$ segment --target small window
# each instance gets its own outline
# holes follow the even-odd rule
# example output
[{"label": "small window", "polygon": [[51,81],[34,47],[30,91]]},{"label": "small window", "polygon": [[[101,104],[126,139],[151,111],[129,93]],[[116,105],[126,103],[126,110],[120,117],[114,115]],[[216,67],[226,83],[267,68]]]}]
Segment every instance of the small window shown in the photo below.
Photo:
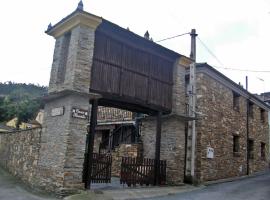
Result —
[{"label": "small window", "polygon": [[248,105],[248,111],[249,117],[253,118],[254,114],[254,104],[251,102],[249,102]]},{"label": "small window", "polygon": [[240,137],[238,136],[233,136],[233,152],[235,153],[239,153],[240,151],[240,143],[239,140],[240,142]]},{"label": "small window", "polygon": [[240,95],[234,92],[233,93],[233,109],[237,111],[241,110],[240,109]]},{"label": "small window", "polygon": [[65,79],[66,71],[66,67],[68,58],[69,48],[71,36],[71,32],[69,32],[65,34],[62,41],[61,48],[60,56],[61,56],[58,68],[57,75],[57,83],[63,83]]},{"label": "small window", "polygon": [[250,159],[254,159],[254,141],[251,139],[249,139],[248,142],[248,158]]},{"label": "small window", "polygon": [[260,111],[260,118],[262,123],[266,122],[265,121],[265,110],[261,108]]},{"label": "small window", "polygon": [[261,158],[264,160],[266,158],[265,147],[266,147],[265,143],[261,142]]}]

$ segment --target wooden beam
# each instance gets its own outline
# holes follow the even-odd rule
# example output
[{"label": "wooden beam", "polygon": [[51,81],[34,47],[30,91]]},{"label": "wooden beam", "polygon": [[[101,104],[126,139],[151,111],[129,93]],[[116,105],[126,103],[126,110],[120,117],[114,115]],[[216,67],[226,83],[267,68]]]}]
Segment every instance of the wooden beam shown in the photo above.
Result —
[{"label": "wooden beam", "polygon": [[93,149],[94,143],[95,131],[97,123],[97,117],[98,105],[98,101],[99,100],[96,99],[92,100],[91,114],[90,121],[90,127],[87,136],[87,140],[86,140],[88,144],[86,144],[87,150],[86,148],[88,157],[85,162],[86,163],[85,168],[86,166],[85,173],[86,173],[85,175],[87,178],[85,182],[85,187],[86,189],[90,189],[91,183],[92,164],[93,156]]},{"label": "wooden beam", "polygon": [[162,118],[162,113],[163,112],[159,111],[157,116],[156,133],[156,137],[155,154],[155,180],[154,184],[157,185],[159,185],[160,179],[160,154],[161,138],[162,123],[161,116]]}]

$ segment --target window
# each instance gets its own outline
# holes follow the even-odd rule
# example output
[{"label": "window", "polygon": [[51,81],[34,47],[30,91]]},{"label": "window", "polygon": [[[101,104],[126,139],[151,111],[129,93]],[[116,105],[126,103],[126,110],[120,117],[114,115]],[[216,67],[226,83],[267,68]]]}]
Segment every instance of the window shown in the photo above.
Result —
[{"label": "window", "polygon": [[233,109],[237,111],[241,110],[240,109],[240,95],[234,92],[233,93]]},{"label": "window", "polygon": [[266,158],[265,151],[265,145],[266,147],[265,143],[261,142],[261,159],[265,160],[264,159]]},{"label": "window", "polygon": [[249,117],[253,118],[254,114],[254,110],[253,112],[254,108],[254,104],[251,102],[249,102],[248,105],[248,113]]},{"label": "window", "polygon": [[69,32],[65,34],[63,38],[61,47],[60,60],[57,73],[57,83],[63,83],[65,79],[66,70],[66,66],[68,57],[69,43],[70,45],[71,33]]},{"label": "window", "polygon": [[249,139],[248,142],[248,158],[250,159],[254,159],[254,141],[251,139]]},{"label": "window", "polygon": [[265,110],[261,108],[260,111],[260,118],[262,123],[266,122],[265,121]]},{"label": "window", "polygon": [[190,96],[191,94],[190,93],[191,91],[190,88],[191,90],[190,85],[190,80],[189,75],[186,75],[185,78],[185,82],[186,96]]},{"label": "window", "polygon": [[240,137],[238,136],[233,136],[233,152],[235,153],[239,153],[240,151],[240,143],[239,140],[240,142]]}]

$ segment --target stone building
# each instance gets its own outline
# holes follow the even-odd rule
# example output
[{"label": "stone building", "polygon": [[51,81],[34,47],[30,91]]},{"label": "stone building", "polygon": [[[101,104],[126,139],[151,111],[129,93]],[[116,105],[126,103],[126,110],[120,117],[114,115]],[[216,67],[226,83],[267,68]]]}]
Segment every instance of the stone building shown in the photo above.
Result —
[{"label": "stone building", "polygon": [[267,169],[268,163],[269,128],[268,117],[269,106],[252,94],[247,91],[241,86],[235,83],[225,76],[207,64],[203,63],[197,65],[197,110],[199,114],[197,122],[197,158],[196,162],[197,179],[202,182],[250,174]]}]

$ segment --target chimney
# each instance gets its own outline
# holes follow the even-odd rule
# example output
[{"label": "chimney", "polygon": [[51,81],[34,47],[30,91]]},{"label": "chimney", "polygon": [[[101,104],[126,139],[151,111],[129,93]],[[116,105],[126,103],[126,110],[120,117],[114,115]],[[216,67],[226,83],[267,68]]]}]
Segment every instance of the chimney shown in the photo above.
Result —
[{"label": "chimney", "polygon": [[144,35],[144,38],[149,40],[150,39],[150,35],[148,31],[148,29]]}]

